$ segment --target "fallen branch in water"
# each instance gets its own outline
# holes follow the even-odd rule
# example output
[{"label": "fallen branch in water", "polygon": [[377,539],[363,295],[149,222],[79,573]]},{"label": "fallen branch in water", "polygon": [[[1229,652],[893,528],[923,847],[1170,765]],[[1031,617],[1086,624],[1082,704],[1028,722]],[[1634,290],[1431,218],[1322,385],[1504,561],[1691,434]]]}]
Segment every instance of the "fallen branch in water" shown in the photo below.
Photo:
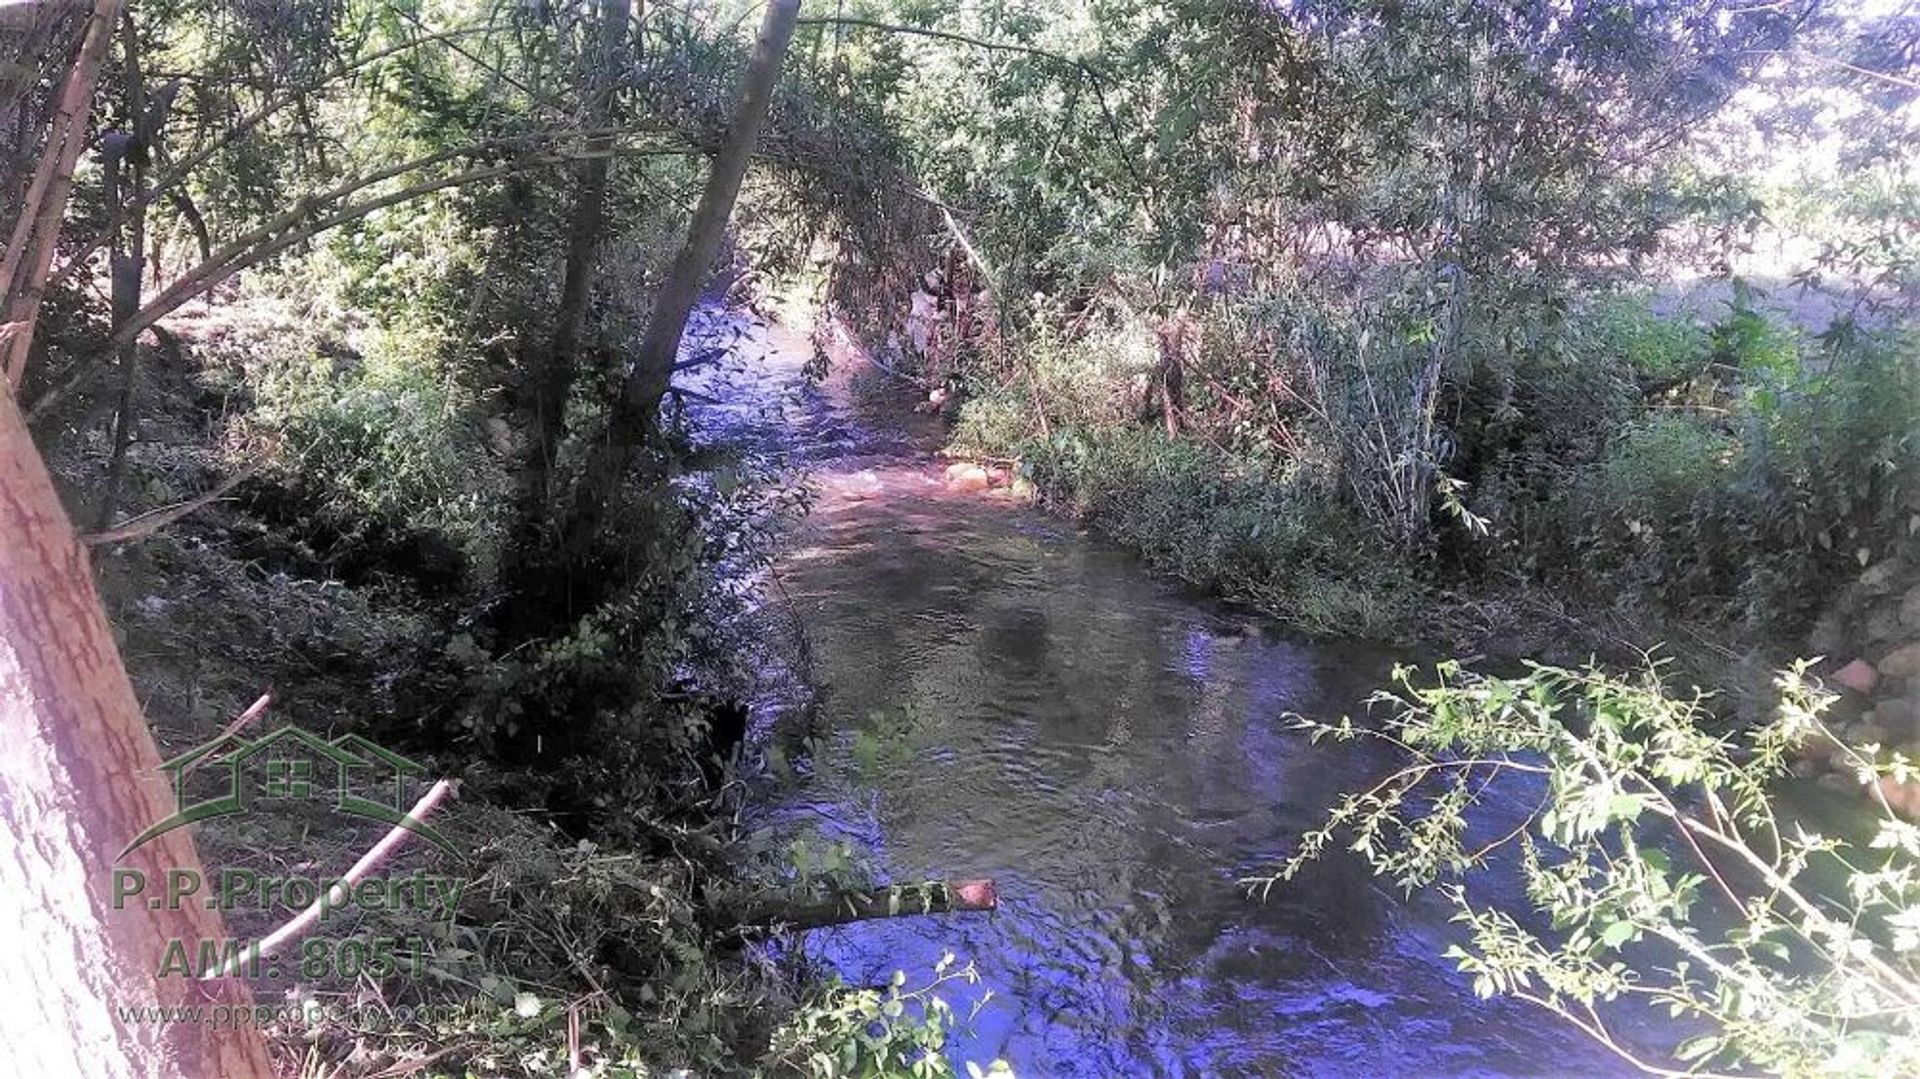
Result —
[{"label": "fallen branch in water", "polygon": [[938,881],[888,886],[821,899],[768,898],[751,903],[736,919],[737,925],[805,930],[875,919],[949,913],[991,911],[997,909],[998,899],[995,885],[991,878],[950,882]]}]

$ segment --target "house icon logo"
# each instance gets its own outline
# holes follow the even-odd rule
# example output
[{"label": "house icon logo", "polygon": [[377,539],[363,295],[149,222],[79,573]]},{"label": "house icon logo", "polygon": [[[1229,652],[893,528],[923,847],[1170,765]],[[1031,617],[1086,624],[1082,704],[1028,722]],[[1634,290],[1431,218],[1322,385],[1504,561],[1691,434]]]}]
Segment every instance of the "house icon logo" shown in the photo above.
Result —
[{"label": "house icon logo", "polygon": [[[327,802],[332,811],[400,827],[457,856],[458,852],[439,832],[408,813],[408,788],[425,768],[355,733],[329,741],[297,726],[284,726],[253,740],[230,732],[161,764],[161,770],[172,774],[179,810],[142,831],[119,853],[121,858],[154,838],[193,822],[244,813],[274,802]],[[225,784],[215,784],[213,795],[189,802],[187,775],[201,768],[225,768]]]}]

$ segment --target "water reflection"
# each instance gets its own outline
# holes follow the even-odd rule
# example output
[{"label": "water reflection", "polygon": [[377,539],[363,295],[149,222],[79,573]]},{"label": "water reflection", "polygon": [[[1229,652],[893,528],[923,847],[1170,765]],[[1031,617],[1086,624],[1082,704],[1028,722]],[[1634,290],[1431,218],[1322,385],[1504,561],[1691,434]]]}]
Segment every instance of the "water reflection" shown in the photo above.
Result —
[{"label": "water reflection", "polygon": [[[757,812],[770,827],[813,830],[858,844],[891,879],[993,876],[1004,906],[996,915],[879,921],[810,933],[803,947],[854,983],[884,984],[896,968],[923,975],[948,949],[980,966],[982,985],[949,996],[962,1014],[985,989],[995,997],[951,1046],[955,1060],[1007,1058],[1025,1075],[1549,1075],[1622,1073],[1614,1060],[1522,1004],[1480,1001],[1442,959],[1444,911],[1386,894],[1352,858],[1336,858],[1262,902],[1248,899],[1236,879],[1268,870],[1336,795],[1386,765],[1355,750],[1315,747],[1284,726],[1288,711],[1330,716],[1349,709],[1385,676],[1391,657],[1366,647],[1308,645],[1148,576],[1130,556],[1059,521],[977,495],[948,495],[935,465],[832,393],[790,391],[800,361],[778,339],[749,335],[767,355],[719,397],[755,403],[702,418],[715,436],[812,460],[822,496],[780,573],[808,640],[820,695],[807,721],[819,749],[799,779],[770,788]],[[857,764],[862,732],[898,746]],[[798,718],[773,716],[769,738],[792,737]]]}]

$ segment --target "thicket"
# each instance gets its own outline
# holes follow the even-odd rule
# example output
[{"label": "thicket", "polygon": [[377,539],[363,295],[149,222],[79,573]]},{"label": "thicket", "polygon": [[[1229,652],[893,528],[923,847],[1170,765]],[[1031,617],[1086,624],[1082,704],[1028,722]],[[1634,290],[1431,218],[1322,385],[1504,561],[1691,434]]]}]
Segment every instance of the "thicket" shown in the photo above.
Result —
[{"label": "thicket", "polygon": [[[263,687],[276,690],[271,722],[366,736],[462,781],[461,802],[443,813],[474,881],[457,920],[423,927],[429,978],[385,981],[373,1004],[459,1004],[458,1017],[371,1030],[320,1019],[274,1031],[295,1068],[349,1075],[395,1068],[471,1074],[648,1074],[661,1067],[792,1070],[845,1052],[889,1067],[940,1043],[940,1014],[924,990],[885,1003],[757,961],[739,911],[786,886],[803,899],[835,882],[801,877],[735,846],[733,765],[763,639],[747,593],[804,495],[775,465],[698,447],[670,378],[681,325],[657,309],[707,283],[713,251],[673,252],[721,236],[732,196],[711,196],[739,134],[767,112],[740,88],[774,71],[753,56],[746,10],[685,10],[603,1],[544,5],[357,3],[104,5],[103,76],[46,298],[6,295],[41,317],[35,350],[5,371],[78,520],[99,533],[101,572],[157,729],[173,751],[212,737]],[[801,47],[773,98],[752,197],[806,209],[811,226],[788,247],[892,235],[875,189],[892,149]],[[6,192],[23,193],[89,17],[85,5],[34,5],[0,19],[0,43],[45,62],[6,69]],[[291,857],[344,869],[336,826],[297,818],[205,827],[200,841],[214,865],[272,868]],[[358,979],[315,978],[303,987],[311,1001],[367,1003]],[[761,56],[780,61],[794,5],[773,4]],[[874,1042],[865,1011],[893,1020],[898,1043]]]},{"label": "thicket", "polygon": [[[1612,407],[1562,380],[1530,378],[1523,391],[1554,424],[1505,434],[1505,457],[1474,478],[1486,504],[1512,525],[1510,557],[1548,581],[1566,583],[1601,602],[1624,593],[1663,613],[1736,628],[1767,642],[1798,642],[1829,599],[1865,567],[1911,550],[1920,500],[1920,382],[1909,331],[1844,333],[1816,341],[1738,307],[1711,327],[1638,313],[1623,333],[1616,311],[1580,367],[1625,382]],[[1637,342],[1649,333],[1661,340],[1651,371]]]},{"label": "thicket", "polygon": [[[934,329],[900,343],[895,359],[958,400],[955,452],[1021,459],[1047,495],[1088,514],[1185,576],[1220,585],[1312,628],[1374,633],[1420,608],[1427,586],[1526,578],[1571,588],[1586,599],[1791,638],[1851,565],[1884,557],[1908,540],[1914,392],[1910,239],[1896,223],[1915,198],[1898,150],[1908,135],[1897,26],[1793,5],[1705,18],[1694,4],[1598,5],[1561,17],[1524,4],[1314,2],[1279,18],[1258,5],[1105,3],[1064,13],[1019,6],[941,14],[876,3],[873,18],[911,31],[846,30],[843,63],[875,80],[931,194],[945,205],[952,259],[920,289]],[[1810,250],[1790,275],[1689,298],[1661,280],[1739,263],[1743,249],[1787,219],[1807,227]],[[1836,145],[1855,194],[1824,215],[1801,212],[1836,180],[1762,173],[1753,161],[1796,137]],[[1809,326],[1792,315],[1806,291],[1829,298],[1832,318]],[[1761,128],[1791,133],[1783,144],[1752,145]],[[1258,530],[1245,519],[1262,503],[1278,515]],[[1346,596],[1316,596],[1327,573]]]}]

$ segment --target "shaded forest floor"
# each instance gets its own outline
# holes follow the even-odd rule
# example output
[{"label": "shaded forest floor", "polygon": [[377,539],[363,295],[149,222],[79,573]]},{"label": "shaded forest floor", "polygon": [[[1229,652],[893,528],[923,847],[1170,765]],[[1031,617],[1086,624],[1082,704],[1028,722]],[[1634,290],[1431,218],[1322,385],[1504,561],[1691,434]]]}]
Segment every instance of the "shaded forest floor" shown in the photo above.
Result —
[{"label": "shaded forest floor", "polygon": [[[252,978],[263,1025],[287,1075],[522,1074],[561,1070],[570,1057],[598,1071],[672,1064],[717,1069],[753,1058],[801,993],[788,973],[756,960],[748,949],[717,944],[709,902],[733,886],[718,828],[697,806],[635,805],[630,812],[656,834],[640,846],[602,839],[546,806],[554,793],[535,771],[501,769],[462,747],[453,707],[460,689],[446,652],[473,616],[462,551],[435,532],[342,511],[275,463],[212,504],[146,537],[94,549],[101,593],[164,759],[213,741],[264,693],[273,701],[242,737],[293,726],[328,737],[359,733],[423,766],[425,780],[457,779],[459,793],[430,820],[457,854],[414,839],[375,873],[394,882],[425,876],[462,883],[453,917],[429,903],[339,910]],[[178,504],[217,486],[259,450],[233,444],[234,419],[251,408],[240,369],[292,346],[347,354],[271,304],[232,304],[214,317],[175,320],[163,347],[148,349],[139,403],[143,437],[133,446],[123,504],[133,511]],[[338,877],[385,834],[388,826],[340,814],[324,801],[293,802],[198,823],[195,834],[209,876],[229,871],[324,882]],[[84,532],[111,447],[101,413],[52,416],[65,431],[49,461]],[[280,899],[242,902],[226,912],[234,939],[258,939],[291,919],[301,905]],[[381,978],[368,959],[389,948],[402,976]]]}]

